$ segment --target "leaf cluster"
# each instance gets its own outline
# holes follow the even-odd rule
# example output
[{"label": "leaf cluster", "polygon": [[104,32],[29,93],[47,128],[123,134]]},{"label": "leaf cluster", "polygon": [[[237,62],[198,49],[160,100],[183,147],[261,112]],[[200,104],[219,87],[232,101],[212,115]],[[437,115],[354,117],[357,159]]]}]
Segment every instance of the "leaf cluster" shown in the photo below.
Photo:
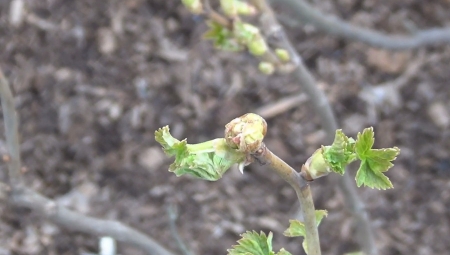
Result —
[{"label": "leaf cluster", "polygon": [[243,45],[236,40],[234,35],[232,31],[226,27],[219,23],[211,20],[207,22],[207,26],[209,27],[208,31],[204,33],[203,38],[208,40],[212,40],[215,48],[222,50],[235,52],[240,51],[244,49]]},{"label": "leaf cluster", "polygon": [[242,162],[245,156],[233,150],[229,150],[225,143],[225,139],[216,139],[200,144],[187,144],[186,138],[181,141],[173,137],[170,133],[169,126],[164,127],[159,129],[155,133],[155,138],[157,142],[161,144],[165,153],[169,156],[175,156],[175,161],[170,165],[169,170],[179,176],[186,174],[199,178],[211,181],[215,181],[221,178],[222,176],[233,164]]},{"label": "leaf cluster", "polygon": [[384,173],[393,166],[392,161],[395,160],[400,151],[397,147],[380,149],[373,149],[374,141],[374,132],[372,127],[364,129],[363,133],[358,133],[356,142],[353,138],[348,137],[340,130],[336,131],[335,139],[332,145],[323,147],[323,157],[333,172],[343,175],[345,171],[345,166],[354,161],[359,159],[361,162],[355,178],[358,187],[363,185],[371,188],[384,189],[394,188],[389,178]]}]

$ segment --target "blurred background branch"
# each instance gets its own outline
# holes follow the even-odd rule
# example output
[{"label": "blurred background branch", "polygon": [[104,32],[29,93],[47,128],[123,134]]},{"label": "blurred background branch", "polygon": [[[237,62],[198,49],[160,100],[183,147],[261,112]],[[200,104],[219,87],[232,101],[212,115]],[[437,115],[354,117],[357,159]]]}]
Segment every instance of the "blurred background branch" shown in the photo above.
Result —
[{"label": "blurred background branch", "polygon": [[98,236],[110,236],[117,240],[134,245],[152,255],[174,255],[154,240],[141,232],[136,230],[117,221],[98,219],[70,210],[58,205],[57,202],[43,196],[31,189],[24,187],[21,175],[21,168],[19,144],[18,133],[18,119],[14,104],[14,99],[11,92],[9,84],[0,68],[0,92],[5,128],[5,135],[7,142],[7,147],[9,154],[4,156],[4,160],[8,165],[10,180],[10,194],[9,201],[11,205],[28,208],[38,213],[43,217],[59,225],[68,229]]},{"label": "blurred background branch", "polygon": [[313,26],[317,29],[330,35],[349,40],[362,42],[372,46],[393,50],[404,50],[422,47],[432,45],[446,44],[450,43],[450,28],[435,28],[424,30],[418,30],[414,31],[409,35],[391,34],[387,34],[368,28],[363,28],[345,21],[333,15],[324,13],[319,10],[304,0],[268,0],[272,3],[281,4],[289,8],[295,14],[294,19],[297,19],[301,25],[309,24]]}]

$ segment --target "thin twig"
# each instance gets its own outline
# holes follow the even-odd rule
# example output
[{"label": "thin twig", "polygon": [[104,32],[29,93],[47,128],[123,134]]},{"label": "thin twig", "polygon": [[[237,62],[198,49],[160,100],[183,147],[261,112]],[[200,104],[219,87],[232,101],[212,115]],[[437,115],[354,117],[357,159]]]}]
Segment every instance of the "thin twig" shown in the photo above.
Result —
[{"label": "thin twig", "polygon": [[179,248],[183,255],[194,255],[189,249],[180,236],[177,229],[176,223],[177,217],[178,219],[178,214],[176,206],[177,205],[171,204],[167,206],[167,213],[169,217],[169,225],[170,231],[172,235],[175,239]]},{"label": "thin twig", "polygon": [[207,17],[211,20],[231,30],[233,25],[232,21],[226,17],[217,12],[212,8],[209,0],[206,0],[203,2],[204,6],[204,12]]},{"label": "thin twig", "polygon": [[276,102],[266,105],[263,106],[255,110],[255,114],[256,113],[261,116],[266,120],[274,117],[295,107],[308,100],[307,94],[301,93],[296,95],[286,97],[281,99]]},{"label": "thin twig", "polygon": [[98,236],[109,236],[117,240],[137,246],[149,254],[156,255],[173,255],[173,253],[167,250],[145,234],[117,221],[99,219],[82,214],[68,209],[62,206],[58,206],[56,202],[41,195],[33,190],[26,188],[24,188],[19,191],[14,192],[11,197],[10,201],[12,205],[28,208],[38,213],[43,217],[55,223],[68,229]]},{"label": "thin twig", "polygon": [[17,115],[15,109],[14,100],[10,88],[8,80],[4,76],[2,70],[0,70],[0,96],[4,119],[5,129],[5,134],[7,143],[7,147],[9,152],[8,158],[6,161],[8,164],[8,169],[9,183],[12,189],[19,188],[22,186],[21,171],[20,172],[21,164],[20,153],[19,149],[18,126],[18,122]]},{"label": "thin twig", "polygon": [[436,28],[424,30],[420,30],[411,35],[390,35],[367,28],[361,28],[331,15],[323,13],[304,0],[270,0],[270,2],[284,4],[292,10],[298,20],[304,24],[311,24],[316,28],[328,34],[336,36],[341,38],[363,42],[372,46],[394,50],[403,50],[416,48],[429,45],[436,45],[446,43],[450,43],[450,28]]},{"label": "thin twig", "polygon": [[11,205],[28,208],[38,213],[43,217],[55,223],[68,229],[82,232],[99,236],[110,236],[117,240],[122,241],[137,246],[149,254],[154,255],[172,255],[174,254],[167,250],[150,237],[136,230],[117,221],[97,219],[68,209],[62,206],[58,206],[56,202],[42,195],[31,189],[27,188],[23,185],[22,177],[20,171],[21,167],[19,146],[18,133],[18,125],[17,114],[15,110],[13,97],[8,82],[0,68],[0,95],[3,112],[3,116],[5,128],[5,133],[9,155],[7,161],[9,172],[9,179],[11,187],[9,202]]},{"label": "thin twig", "polygon": [[[334,139],[335,132],[338,128],[337,122],[328,99],[323,92],[317,85],[316,81],[310,72],[304,64],[301,57],[292,45],[283,29],[279,24],[271,8],[265,0],[251,0],[261,11],[261,22],[271,34],[265,35],[278,40],[280,45],[289,52],[292,61],[297,67],[294,72],[295,76],[309,98],[309,100],[313,106],[316,113],[319,117],[323,128],[326,130],[327,136],[326,144],[331,144]],[[343,193],[347,204],[355,218],[357,229],[357,235],[362,238],[360,244],[363,251],[368,255],[374,255],[378,254],[370,221],[363,203],[358,196],[355,184],[351,179],[347,172],[342,178],[339,178],[339,186]]]},{"label": "thin twig", "polygon": [[301,209],[303,214],[306,231],[307,255],[321,255],[320,243],[315,215],[315,209],[309,184],[301,177],[299,173],[277,156],[270,151],[263,143],[261,147],[254,156],[260,163],[268,165],[270,169],[277,173],[281,177],[293,187],[296,192],[299,201],[301,205]]}]

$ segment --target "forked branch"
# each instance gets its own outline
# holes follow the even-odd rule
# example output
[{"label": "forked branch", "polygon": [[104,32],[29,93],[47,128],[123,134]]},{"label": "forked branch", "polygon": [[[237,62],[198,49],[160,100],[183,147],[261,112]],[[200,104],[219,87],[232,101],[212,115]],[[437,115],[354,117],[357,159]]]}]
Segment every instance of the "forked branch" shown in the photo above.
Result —
[{"label": "forked branch", "polygon": [[253,156],[259,160],[262,164],[267,164],[271,170],[275,172],[293,187],[296,192],[298,200],[299,200],[304,218],[304,222],[306,231],[307,255],[321,255],[320,243],[316,221],[315,208],[309,184],[303,179],[299,173],[272,152],[263,144],[261,147]]}]

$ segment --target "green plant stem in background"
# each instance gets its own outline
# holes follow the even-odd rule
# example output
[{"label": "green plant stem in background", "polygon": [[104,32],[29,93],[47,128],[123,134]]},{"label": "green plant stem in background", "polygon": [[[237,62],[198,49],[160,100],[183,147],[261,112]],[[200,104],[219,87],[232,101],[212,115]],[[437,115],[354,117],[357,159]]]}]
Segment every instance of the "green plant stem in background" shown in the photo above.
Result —
[{"label": "green plant stem in background", "polygon": [[319,255],[321,254],[319,237],[315,214],[315,209],[309,184],[300,176],[301,175],[285,162],[273,153],[263,144],[258,152],[253,155],[260,162],[269,166],[269,168],[275,172],[293,187],[296,192],[302,210],[306,232],[307,254],[310,255]]}]

